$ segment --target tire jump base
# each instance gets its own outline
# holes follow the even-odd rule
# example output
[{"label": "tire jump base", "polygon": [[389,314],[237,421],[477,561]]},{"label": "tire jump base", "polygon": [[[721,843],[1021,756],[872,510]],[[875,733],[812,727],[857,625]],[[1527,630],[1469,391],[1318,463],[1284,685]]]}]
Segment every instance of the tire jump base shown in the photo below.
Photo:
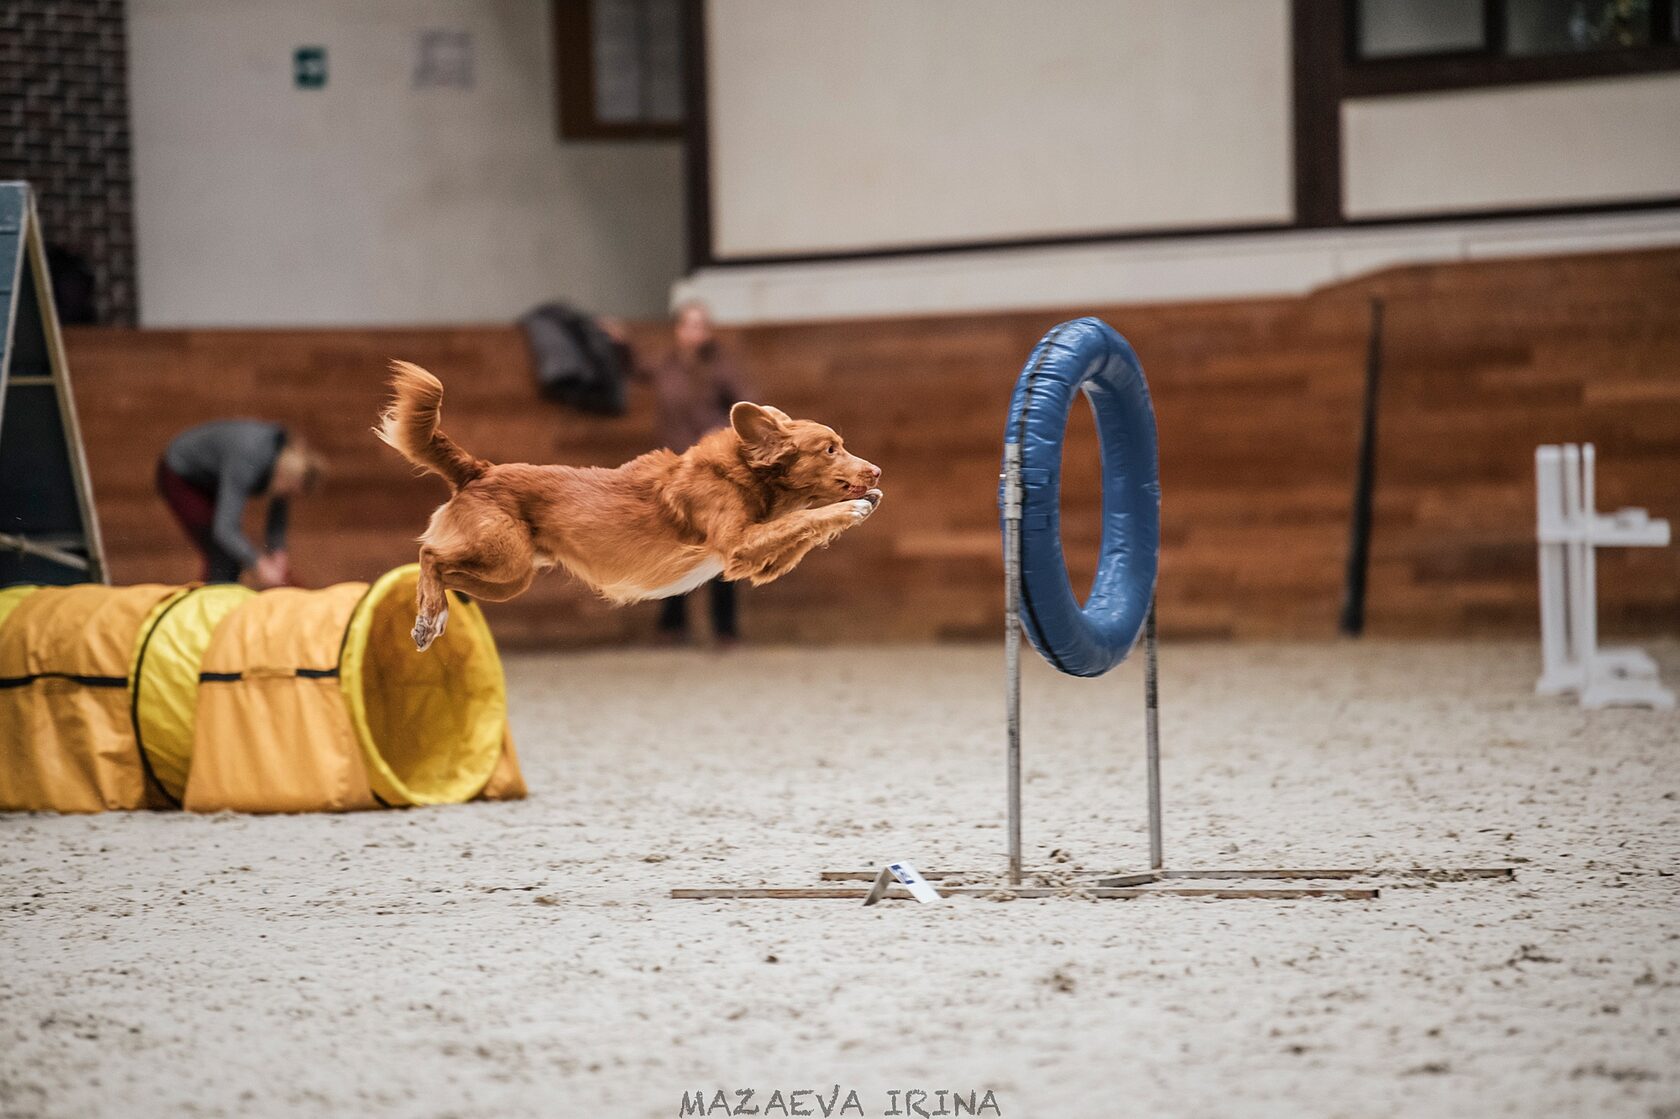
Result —
[{"label": "tire jump base", "polygon": [[[1374,901],[1380,895],[1376,878],[1399,877],[1432,882],[1515,878],[1512,868],[1167,868],[1163,854],[1155,597],[1161,541],[1161,496],[1155,416],[1144,372],[1129,342],[1100,318],[1084,317],[1054,326],[1033,349],[1016,382],[1005,426],[1004,455],[998,493],[1005,579],[1007,884],[933,886],[935,895],[1022,898],[1078,897],[1092,900],[1161,897],[1290,901],[1306,898]],[[1020,644],[1022,635],[1045,660],[1066,676],[1100,677],[1121,663],[1141,640],[1144,650],[1146,789],[1150,858],[1147,870],[1092,875],[1076,883],[1024,884],[1021,793]],[[1101,454],[1102,522],[1099,566],[1088,598],[1080,603],[1067,573],[1058,526],[1063,442],[1073,399],[1082,393],[1094,412]],[[773,899],[874,901],[912,897],[881,871],[824,871],[822,886],[673,888],[671,898],[698,900]],[[1284,882],[1288,885],[1171,885],[1180,880]],[[977,872],[927,872],[925,878],[974,877]],[[874,878],[873,888],[838,883]]]}]

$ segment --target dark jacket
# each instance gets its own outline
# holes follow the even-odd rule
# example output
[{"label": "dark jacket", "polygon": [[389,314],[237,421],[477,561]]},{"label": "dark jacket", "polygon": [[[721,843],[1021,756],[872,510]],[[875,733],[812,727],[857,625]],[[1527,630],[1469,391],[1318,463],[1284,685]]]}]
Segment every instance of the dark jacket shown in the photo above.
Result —
[{"label": "dark jacket", "polygon": [[[275,462],[286,443],[286,431],[278,424],[254,420],[221,420],[200,425],[175,436],[164,453],[165,466],[194,487],[215,497],[215,509],[211,532],[216,545],[249,568],[258,558],[258,550],[246,539],[240,526],[247,501],[268,490]],[[269,551],[284,550],[289,507],[284,499],[272,499],[269,503],[265,542]]]},{"label": "dark jacket", "polygon": [[629,365],[624,349],[605,334],[591,316],[561,303],[548,303],[533,309],[519,320],[531,348],[539,390],[546,397],[594,414],[623,415],[627,407],[625,382]]}]

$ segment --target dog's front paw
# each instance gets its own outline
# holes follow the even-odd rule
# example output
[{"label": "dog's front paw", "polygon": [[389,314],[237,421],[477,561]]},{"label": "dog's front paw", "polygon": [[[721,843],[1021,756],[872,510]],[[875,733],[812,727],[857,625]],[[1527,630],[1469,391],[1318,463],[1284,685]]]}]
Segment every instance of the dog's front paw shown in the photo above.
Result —
[{"label": "dog's front paw", "polygon": [[871,488],[863,495],[863,499],[869,501],[872,506],[878,506],[884,496],[883,490],[877,488]]},{"label": "dog's front paw", "polygon": [[868,496],[844,503],[850,513],[853,523],[858,523],[868,518],[876,508],[876,500],[871,500]]}]

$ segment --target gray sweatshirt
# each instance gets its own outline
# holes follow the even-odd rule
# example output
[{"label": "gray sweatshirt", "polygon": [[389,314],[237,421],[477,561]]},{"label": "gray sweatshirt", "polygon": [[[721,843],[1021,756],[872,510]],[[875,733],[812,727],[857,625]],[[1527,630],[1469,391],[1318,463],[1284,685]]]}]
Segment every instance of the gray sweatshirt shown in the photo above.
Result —
[{"label": "gray sweatshirt", "polygon": [[[199,425],[179,434],[168,446],[163,457],[168,468],[197,488],[213,494],[216,500],[211,534],[216,545],[238,559],[243,568],[254,564],[260,552],[243,535],[241,523],[246,501],[267,491],[276,459],[286,442],[286,432],[279,424],[253,420],[222,420]],[[288,513],[285,499],[270,499],[266,529],[267,549],[274,552],[284,548]]]}]

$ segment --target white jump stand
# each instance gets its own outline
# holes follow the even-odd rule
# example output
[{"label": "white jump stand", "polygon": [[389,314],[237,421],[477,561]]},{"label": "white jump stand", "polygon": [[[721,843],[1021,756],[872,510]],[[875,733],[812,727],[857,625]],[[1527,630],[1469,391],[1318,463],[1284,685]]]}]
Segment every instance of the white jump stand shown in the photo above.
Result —
[{"label": "white jump stand", "polygon": [[1595,511],[1595,450],[1592,444],[1541,445],[1536,451],[1537,521],[1543,671],[1535,687],[1538,695],[1578,694],[1582,707],[1633,706],[1673,709],[1675,695],[1660,684],[1656,662],[1641,649],[1630,647],[1599,649],[1597,641],[1595,548],[1603,547],[1666,547],[1671,541],[1668,521],[1651,519],[1645,509],[1631,508],[1603,516]]}]

